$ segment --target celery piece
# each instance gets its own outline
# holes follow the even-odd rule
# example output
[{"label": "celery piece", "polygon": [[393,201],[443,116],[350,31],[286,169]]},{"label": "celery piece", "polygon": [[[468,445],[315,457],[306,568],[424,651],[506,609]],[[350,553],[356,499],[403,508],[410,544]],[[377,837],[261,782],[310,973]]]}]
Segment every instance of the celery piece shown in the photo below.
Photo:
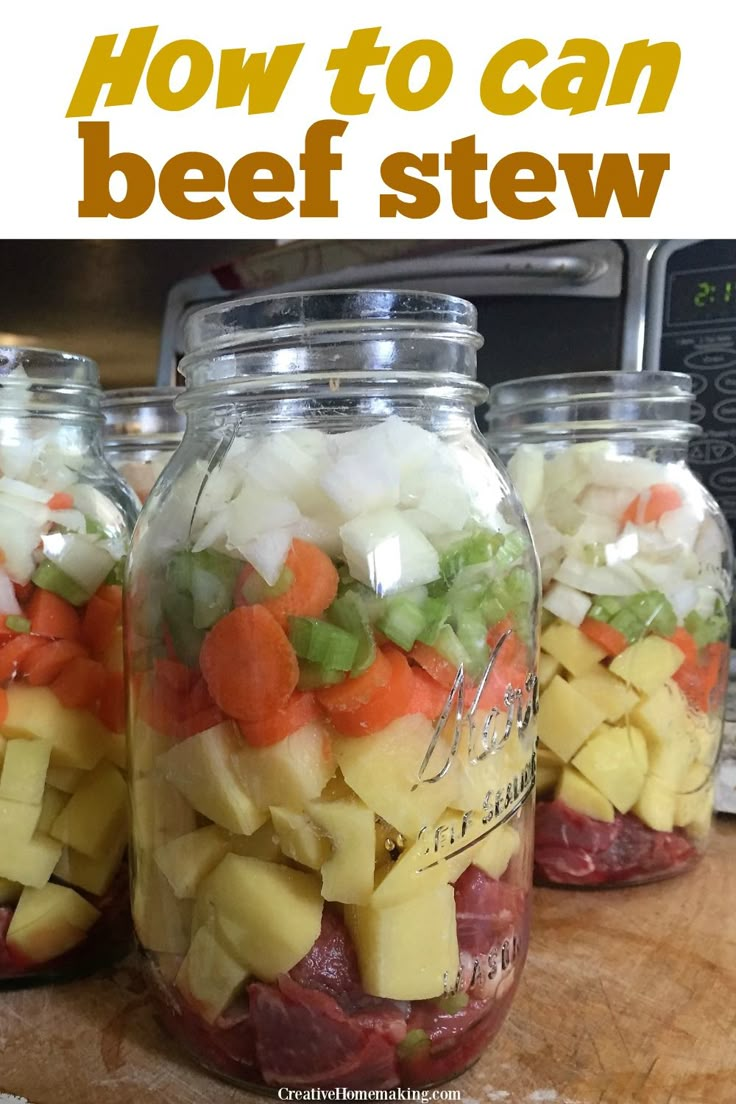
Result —
[{"label": "celery piece", "polygon": [[668,637],[675,630],[677,623],[676,616],[668,600],[662,592],[654,590],[642,592],[633,596],[626,601],[624,608],[638,618],[642,626],[642,631],[649,630]]},{"label": "celery piece", "polygon": [[75,606],[83,606],[91,596],[79,584],[56,565],[47,560],[43,560],[33,573],[31,580],[37,587],[53,592]]},{"label": "celery piece", "polygon": [[318,664],[327,670],[350,671],[356,656],[358,647],[358,638],[338,626],[317,618],[301,617],[289,617],[289,639],[298,657]]},{"label": "celery piece", "polygon": [[686,616],[684,624],[688,632],[692,635],[697,647],[701,648],[726,638],[728,634],[728,618],[723,603],[719,601],[714,612],[710,617],[706,618],[696,611],[693,611]]},{"label": "celery piece", "polygon": [[467,992],[458,992],[458,993],[447,995],[437,999],[436,1003],[441,1012],[445,1014],[454,1014],[464,1009],[469,1004],[469,998]]},{"label": "celery piece", "polygon": [[462,569],[470,565],[488,562],[497,555],[504,542],[504,538],[499,534],[484,530],[480,530],[457,542],[444,552],[440,558],[440,570],[442,579],[447,583],[451,582]]},{"label": "celery piece", "polygon": [[633,643],[639,640],[644,634],[644,626],[642,622],[634,612],[628,608],[624,607],[613,616],[608,623],[615,629],[623,634],[629,643]]},{"label": "celery piece", "polygon": [[29,620],[19,615],[11,615],[5,616],[5,628],[13,632],[20,634],[30,634],[31,624]]},{"label": "celery piece", "polygon": [[175,652],[180,660],[187,666],[196,666],[205,634],[204,630],[194,626],[194,603],[191,595],[183,591],[171,590],[164,596],[162,604],[164,614],[171,636]]},{"label": "celery piece", "polygon": [[346,590],[340,597],[336,598],[326,612],[326,616],[329,621],[353,635],[357,640],[357,649],[350,675],[356,676],[364,671],[374,662],[376,655],[376,646],[365,603],[356,590]]},{"label": "celery piece", "polygon": [[425,1031],[421,1029],[413,1029],[407,1033],[403,1040],[397,1046],[397,1054],[402,1059],[406,1059],[411,1057],[421,1050],[429,1047],[429,1038]]},{"label": "celery piece", "polygon": [[106,586],[123,586],[125,577],[126,557],[121,557],[115,564],[108,574],[104,581]]},{"label": "celery piece", "polygon": [[490,655],[490,648],[487,642],[488,627],[484,617],[481,612],[477,611],[467,611],[458,618],[456,626],[456,634],[468,657],[470,674],[477,675],[484,670]]},{"label": "celery piece", "polygon": [[302,660],[299,665],[299,677],[296,689],[306,691],[336,684],[345,680],[347,676],[345,671],[327,669],[318,663]]},{"label": "celery piece", "polygon": [[506,535],[500,548],[497,552],[494,558],[496,563],[503,567],[509,567],[522,557],[526,549],[526,541],[524,535],[517,530]]},{"label": "celery piece", "polygon": [[169,586],[178,591],[191,593],[192,555],[190,551],[182,551],[174,554],[168,562],[166,570],[166,578]]},{"label": "celery piece", "polygon": [[613,596],[598,596],[589,610],[587,616],[600,621],[608,622],[625,606],[620,598]]},{"label": "celery piece", "polygon": [[423,607],[404,597],[398,597],[387,602],[385,612],[378,622],[378,627],[384,634],[406,652],[411,649],[425,624]]},{"label": "celery piece", "polygon": [[599,543],[591,543],[583,545],[582,554],[582,558],[584,562],[593,566],[605,566],[607,561],[606,558],[606,548],[605,544]]},{"label": "celery piece", "polygon": [[442,597],[434,598],[428,597],[422,607],[424,619],[424,626],[416,638],[429,646],[434,644],[438,634],[450,615],[450,607],[448,601]]},{"label": "celery piece", "polygon": [[525,568],[517,566],[505,577],[505,590],[511,601],[511,606],[521,603],[530,603],[534,594],[534,581],[530,572]]},{"label": "celery piece", "polygon": [[89,535],[103,536],[104,537],[108,535],[104,526],[96,519],[88,515],[84,515],[85,525],[85,532]]},{"label": "celery piece", "polygon": [[452,665],[458,668],[462,664],[466,669],[469,665],[469,658],[461,642],[455,632],[449,624],[445,624],[440,630],[436,638],[434,645],[435,650]]},{"label": "celery piece", "polygon": [[243,562],[210,549],[191,554],[191,590],[193,601],[193,620],[196,628],[209,629],[232,609],[235,584],[243,566]]},{"label": "celery piece", "polygon": [[284,566],[277,580],[273,585],[269,585],[255,569],[248,575],[241,587],[242,596],[248,605],[259,604],[269,599],[280,597],[289,590],[294,581],[294,575],[291,569]]}]

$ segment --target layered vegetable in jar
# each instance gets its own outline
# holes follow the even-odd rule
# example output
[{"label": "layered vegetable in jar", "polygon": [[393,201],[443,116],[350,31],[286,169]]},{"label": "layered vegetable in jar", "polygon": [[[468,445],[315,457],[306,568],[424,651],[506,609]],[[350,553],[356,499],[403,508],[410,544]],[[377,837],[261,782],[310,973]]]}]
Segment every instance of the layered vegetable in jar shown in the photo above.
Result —
[{"label": "layered vegetable in jar", "polygon": [[102,456],[96,366],[80,357],[40,350],[0,349],[0,985],[27,984],[82,974],[126,951],[131,942],[126,873],[127,808],[122,628],[122,572],[133,502]]},{"label": "layered vegetable in jar", "polygon": [[[188,428],[181,447],[144,509],[132,553],[129,594],[135,926],[165,1023],[182,1044],[212,1070],[250,1086],[379,1089],[441,1081],[468,1067],[499,1029],[517,986],[527,947],[536,702],[537,569],[521,509],[473,430],[472,409],[483,391],[471,379],[474,311],[460,300],[367,292],[249,301],[216,308],[221,325],[234,318],[236,348],[192,354],[186,359]],[[424,350],[443,332],[460,346],[464,368],[438,380],[430,354],[413,361],[401,390],[386,369],[405,353],[396,319]],[[265,361],[247,348],[247,330],[266,325],[277,316]],[[327,360],[308,341],[331,318]],[[279,342],[293,374],[274,377],[273,344]],[[429,406],[423,393],[446,388]]]},{"label": "layered vegetable in jar", "polygon": [[526,506],[541,563],[543,587],[535,861],[537,879],[549,883],[587,886],[634,883],[669,876],[690,868],[705,847],[713,808],[713,777],[721,736],[729,655],[732,558],[729,533],[717,506],[686,466],[686,443],[698,431],[688,424],[690,378],[667,373],[628,374],[549,377],[497,386],[492,393],[491,438],[509,458],[509,471]]}]

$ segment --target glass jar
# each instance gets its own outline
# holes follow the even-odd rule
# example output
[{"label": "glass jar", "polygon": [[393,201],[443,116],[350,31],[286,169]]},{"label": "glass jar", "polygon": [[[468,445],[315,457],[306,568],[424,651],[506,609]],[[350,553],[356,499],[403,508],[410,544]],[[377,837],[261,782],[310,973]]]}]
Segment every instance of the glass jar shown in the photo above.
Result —
[{"label": "glass jar", "polygon": [[122,568],[135,509],[133,498],[103,457],[98,367],[86,358],[49,350],[2,348],[0,352],[0,776],[0,987],[14,987],[79,976],[125,952],[131,944],[125,855],[127,838],[127,789],[125,779],[125,700],[122,667]]},{"label": "glass jar", "polygon": [[128,592],[135,926],[167,1028],[207,1068],[247,1086],[379,1089],[443,1081],[471,1064],[501,1025],[518,983],[527,948],[536,706],[537,566],[521,505],[478,434],[473,411],[486,392],[475,380],[476,311],[463,300],[428,294],[359,290],[241,300],[203,309],[188,324],[184,441],[142,511],[132,550]]},{"label": "glass jar", "polygon": [[181,440],[184,431],[185,419],[175,408],[174,401],[180,391],[176,388],[137,387],[106,391],[101,402],[105,419],[104,443],[108,459],[144,504],[155,482]]},{"label": "glass jar", "polygon": [[713,776],[721,738],[729,653],[732,552],[729,532],[716,503],[687,468],[688,443],[700,430],[689,423],[691,380],[681,373],[615,373],[550,376],[498,385],[491,390],[490,441],[509,462],[509,471],[527,510],[541,564],[543,587],[535,869],[540,882],[579,886],[634,884],[667,877],[691,868],[706,846],[713,805]]}]

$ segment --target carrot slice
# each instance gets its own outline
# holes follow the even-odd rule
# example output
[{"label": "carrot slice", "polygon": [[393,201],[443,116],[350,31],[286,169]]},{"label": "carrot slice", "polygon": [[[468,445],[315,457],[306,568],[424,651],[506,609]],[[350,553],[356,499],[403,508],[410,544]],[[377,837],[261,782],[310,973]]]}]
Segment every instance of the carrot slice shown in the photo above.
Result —
[{"label": "carrot slice", "polygon": [[118,616],[122,618],[123,600],[123,591],[121,586],[115,585],[102,585],[96,592],[96,597],[114,606],[118,612]]},{"label": "carrot slice", "polygon": [[386,684],[375,691],[370,700],[353,710],[337,710],[329,714],[333,726],[343,735],[354,737],[363,737],[382,730],[399,717],[409,714],[413,688],[411,669],[404,654],[396,648],[386,648],[385,656],[390,666],[390,677]]},{"label": "carrot slice", "polygon": [[442,713],[447,703],[448,695],[448,690],[433,679],[420,667],[412,667],[411,672],[413,681],[411,698],[408,710],[409,714],[421,714],[432,720],[437,719]]},{"label": "carrot slice", "polygon": [[683,653],[687,662],[695,663],[697,660],[698,650],[697,645],[693,637],[685,628],[680,626],[667,638],[670,642],[676,645]]},{"label": "carrot slice", "polygon": [[96,704],[103,692],[106,680],[105,668],[98,662],[86,657],[80,657],[69,661],[51,685],[51,689],[61,704],[68,708],[91,708]]},{"label": "carrot slice", "polygon": [[47,642],[29,634],[18,634],[0,648],[0,684],[13,679],[19,672],[20,665],[31,652],[42,647]]},{"label": "carrot slice", "polygon": [[125,687],[122,672],[106,672],[105,682],[99,698],[98,711],[98,716],[103,725],[114,734],[125,730],[126,714]]},{"label": "carrot slice", "polygon": [[34,584],[30,582],[24,584],[14,583],[14,588],[17,600],[23,607],[31,598],[36,588]]},{"label": "carrot slice", "polygon": [[19,673],[26,676],[29,686],[49,686],[58,676],[67,664],[72,660],[86,655],[84,647],[77,642],[65,640],[56,640],[48,641],[44,640],[39,647],[28,653],[21,661],[19,667]]},{"label": "carrot slice", "polygon": [[620,524],[621,529],[629,522],[636,524],[646,524],[652,522],[658,522],[665,513],[679,508],[682,504],[682,496],[678,488],[671,484],[661,483],[652,485],[632,500],[621,515]]},{"label": "carrot slice", "polygon": [[81,639],[94,657],[102,657],[112,643],[117,629],[120,623],[120,609],[96,594],[87,603],[83,614],[81,628]]},{"label": "carrot slice", "polygon": [[46,505],[51,511],[64,510],[68,510],[74,508],[74,499],[69,493],[63,492],[57,492],[51,496]]},{"label": "carrot slice", "polygon": [[457,676],[457,669],[438,652],[433,647],[417,641],[409,653],[409,658],[427,672],[429,676],[447,690],[451,689]]},{"label": "carrot slice", "polygon": [[375,660],[366,671],[355,677],[317,691],[315,696],[321,705],[331,713],[343,710],[350,711],[370,701],[376,691],[386,686],[391,678],[391,668],[386,656],[381,650],[377,650]]},{"label": "carrot slice", "polygon": [[267,747],[280,742],[306,725],[319,719],[320,711],[313,694],[308,692],[301,692],[296,690],[284,707],[262,720],[254,722],[239,721],[239,728],[246,742],[253,747]]},{"label": "carrot slice", "polygon": [[178,720],[171,734],[176,740],[183,740],[217,726],[224,720],[224,715],[214,704],[206,709],[186,716]]},{"label": "carrot slice", "polygon": [[31,623],[31,633],[40,636],[78,641],[81,634],[80,618],[73,606],[53,592],[37,588],[28,605],[26,614]]},{"label": "carrot slice", "polygon": [[[177,660],[173,660],[166,658],[159,658],[154,661],[154,675],[157,686],[162,684],[177,695],[183,697],[188,697],[197,682],[197,673]],[[212,704],[210,699],[208,704]]]},{"label": "carrot slice", "polygon": [[200,652],[200,667],[212,697],[221,710],[230,716],[249,721],[259,720],[284,706],[296,687],[299,675],[297,658],[285,632],[271,612],[262,606],[240,606],[222,618],[206,636]]},{"label": "carrot slice", "polygon": [[[302,616],[319,617],[333,601],[336,595],[339,581],[337,570],[328,556],[318,546],[298,539],[294,539],[285,564],[294,576],[291,586],[280,596],[266,600],[261,604],[269,610],[282,628],[288,629],[288,616]],[[238,585],[235,601],[237,606],[246,605]]]},{"label": "carrot slice", "polygon": [[7,693],[4,689],[0,688],[0,725],[3,724],[7,717],[8,709],[8,700]]},{"label": "carrot slice", "polygon": [[624,634],[611,625],[594,618],[585,618],[580,625],[580,630],[591,640],[605,650],[609,656],[614,657],[624,651],[628,646],[628,641]]}]

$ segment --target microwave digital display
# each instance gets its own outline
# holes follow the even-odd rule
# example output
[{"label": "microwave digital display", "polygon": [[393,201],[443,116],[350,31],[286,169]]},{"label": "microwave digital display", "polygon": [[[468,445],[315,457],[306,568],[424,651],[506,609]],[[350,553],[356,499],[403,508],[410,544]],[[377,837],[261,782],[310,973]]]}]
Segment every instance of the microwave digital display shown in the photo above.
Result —
[{"label": "microwave digital display", "polygon": [[704,269],[673,273],[670,278],[667,299],[667,322],[670,326],[703,322],[722,322],[736,319],[736,265],[717,269]]}]

